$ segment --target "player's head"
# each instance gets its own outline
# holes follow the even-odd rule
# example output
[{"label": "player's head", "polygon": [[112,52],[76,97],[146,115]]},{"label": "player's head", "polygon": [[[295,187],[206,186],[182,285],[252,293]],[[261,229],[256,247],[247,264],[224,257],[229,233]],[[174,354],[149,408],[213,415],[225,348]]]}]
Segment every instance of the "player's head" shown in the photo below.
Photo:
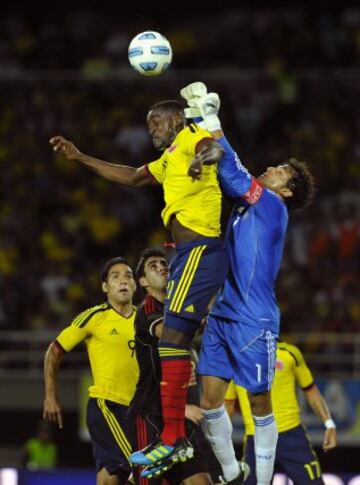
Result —
[{"label": "player's head", "polygon": [[147,117],[147,122],[149,131],[152,138],[154,147],[159,150],[164,150],[169,147],[179,131],[184,128],[185,124],[184,108],[180,102],[175,100],[166,100],[158,103],[152,106],[149,111]]},{"label": "player's head", "polygon": [[118,304],[118,305],[130,303],[132,302],[133,296],[136,290],[136,285],[132,268],[124,258],[120,257],[116,257],[107,261],[104,265],[101,271],[102,291],[107,294],[107,297],[110,304]]},{"label": "player's head", "polygon": [[141,256],[136,271],[139,284],[147,293],[151,294],[155,291],[164,293],[166,289],[168,276],[168,264],[163,251],[156,249],[146,249]]},{"label": "player's head", "polygon": [[272,190],[282,197],[289,210],[302,209],[311,203],[315,192],[315,185],[314,178],[308,168],[306,163],[293,158],[291,158],[284,163],[274,167],[268,167],[266,171],[259,178],[263,185]]}]

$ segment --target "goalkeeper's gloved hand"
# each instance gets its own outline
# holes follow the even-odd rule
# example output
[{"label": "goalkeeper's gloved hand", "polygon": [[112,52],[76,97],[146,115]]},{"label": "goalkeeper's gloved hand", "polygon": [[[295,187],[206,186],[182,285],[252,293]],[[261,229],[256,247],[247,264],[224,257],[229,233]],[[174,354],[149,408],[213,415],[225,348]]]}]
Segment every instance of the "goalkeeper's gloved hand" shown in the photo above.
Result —
[{"label": "goalkeeper's gloved hand", "polygon": [[195,98],[199,98],[205,96],[207,93],[207,88],[205,84],[201,82],[194,82],[181,89],[180,93],[183,98],[187,101],[191,100]]},{"label": "goalkeeper's gloved hand", "polygon": [[199,122],[203,126],[209,131],[221,130],[221,126],[219,118],[217,117],[220,107],[220,99],[217,93],[207,93],[207,88],[205,84],[201,82],[194,82],[183,88],[180,92],[182,97],[187,101],[188,107],[184,110],[186,118],[194,119],[195,122]]},{"label": "goalkeeper's gloved hand", "polygon": [[205,84],[201,82],[194,82],[181,89],[180,93],[182,97],[186,100],[188,107],[184,111],[186,119],[192,119],[196,122],[201,122],[201,113],[199,108],[196,104],[196,101],[207,94],[207,88]]},{"label": "goalkeeper's gloved hand", "polygon": [[213,132],[221,129],[221,125],[220,121],[218,117],[218,113],[220,108],[220,99],[217,93],[209,93],[204,96],[191,101],[191,103],[194,103],[199,109],[204,122],[205,126],[208,131]]}]

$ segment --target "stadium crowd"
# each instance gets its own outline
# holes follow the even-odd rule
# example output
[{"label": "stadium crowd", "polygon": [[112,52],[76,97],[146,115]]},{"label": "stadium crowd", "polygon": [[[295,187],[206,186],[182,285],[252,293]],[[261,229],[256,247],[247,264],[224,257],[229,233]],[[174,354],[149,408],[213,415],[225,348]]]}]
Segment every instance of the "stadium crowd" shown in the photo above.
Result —
[{"label": "stadium crowd", "polygon": [[[81,150],[104,159],[140,165],[159,157],[151,146],[145,123],[147,110],[155,101],[177,97],[181,86],[192,79],[174,75],[148,80],[135,74],[126,79],[106,77],[112,68],[127,67],[126,51],[129,39],[137,32],[137,25],[125,26],[109,15],[78,11],[60,26],[55,21],[27,23],[21,16],[4,16],[0,21],[0,64],[4,70],[1,78],[0,159],[2,178],[0,225],[0,329],[61,328],[77,312],[100,300],[97,269],[111,256],[122,255],[134,263],[145,246],[163,245],[169,238],[161,223],[159,212],[162,204],[160,189],[126,190],[93,175],[83,168],[56,156],[47,142],[52,135],[61,134],[74,140]],[[228,11],[219,18],[222,27],[203,42],[205,24],[194,30],[190,24],[175,23],[168,35],[176,54],[173,67],[244,68],[243,76],[202,79],[220,93],[223,103],[221,116],[230,139],[253,174],[260,173],[270,162],[293,156],[309,160],[318,180],[318,195],[314,205],[291,222],[278,291],[284,332],[315,330],[356,332],[360,330],[359,277],[360,202],[359,181],[360,164],[359,119],[355,101],[360,96],[358,79],[346,68],[358,67],[360,43],[360,9],[309,16],[304,9],[288,10],[270,13],[254,10]],[[43,75],[49,69],[62,69],[57,78]],[[297,36],[291,37],[292,30],[305,21],[309,29],[297,29]],[[8,80],[6,72],[18,72],[17,80]],[[73,69],[80,69],[85,78],[70,75]],[[38,70],[30,80],[26,75],[27,70]],[[103,73],[101,78],[90,77],[95,73]],[[162,28],[161,19],[155,25]]]},{"label": "stadium crowd", "polygon": [[[3,69],[64,69],[104,70],[114,67],[127,66],[127,49],[130,39],[137,33],[147,29],[163,31],[169,39],[176,53],[176,63],[178,67],[224,68],[239,66],[243,68],[259,69],[266,68],[276,59],[282,59],[289,68],[301,68],[354,67],[359,65],[360,10],[349,1],[345,7],[341,2],[327,2],[326,9],[313,5],[308,9],[294,2],[289,6],[256,8],[256,2],[242,2],[240,9],[238,2],[227,2],[226,7],[217,10],[193,5],[191,11],[174,6],[176,12],[169,23],[169,12],[161,6],[157,8],[156,2],[139,7],[136,3],[132,5],[127,2],[121,6],[118,2],[106,2],[97,6],[78,1],[71,9],[57,7],[56,3],[49,10],[40,5],[24,6],[23,10],[7,5],[9,12],[0,18],[0,64]],[[209,36],[209,26],[213,27]]]}]

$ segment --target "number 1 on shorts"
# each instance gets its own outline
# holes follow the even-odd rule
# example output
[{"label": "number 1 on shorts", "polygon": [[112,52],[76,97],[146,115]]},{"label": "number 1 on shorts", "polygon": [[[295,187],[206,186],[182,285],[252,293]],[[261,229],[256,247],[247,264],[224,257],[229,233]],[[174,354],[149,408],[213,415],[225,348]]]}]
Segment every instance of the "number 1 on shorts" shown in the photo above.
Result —
[{"label": "number 1 on shorts", "polygon": [[257,382],[261,383],[259,382],[261,382],[261,378],[262,368],[260,364],[255,364],[257,369]]}]

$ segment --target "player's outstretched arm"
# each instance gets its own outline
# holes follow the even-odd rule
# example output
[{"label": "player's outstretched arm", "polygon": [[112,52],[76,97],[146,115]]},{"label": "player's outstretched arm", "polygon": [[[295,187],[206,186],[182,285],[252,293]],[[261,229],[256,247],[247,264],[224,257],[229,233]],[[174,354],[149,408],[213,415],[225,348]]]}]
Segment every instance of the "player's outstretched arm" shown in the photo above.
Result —
[{"label": "player's outstretched arm", "polygon": [[305,395],[307,400],[313,411],[317,414],[324,424],[325,428],[325,432],[323,444],[323,450],[326,451],[333,449],[337,446],[336,427],[324,398],[315,384],[311,388],[304,390]]},{"label": "player's outstretched arm", "polygon": [[200,146],[198,151],[195,157],[192,161],[189,168],[188,173],[192,178],[198,180],[201,178],[203,165],[217,164],[220,160],[224,154],[224,150],[220,144],[214,141],[205,140],[203,146]]},{"label": "player's outstretched arm", "polygon": [[44,366],[45,395],[43,407],[43,419],[53,423],[57,423],[60,429],[63,427],[62,407],[58,397],[58,372],[62,358],[64,353],[59,344],[56,341],[51,343],[45,355]]},{"label": "player's outstretched arm", "polygon": [[[220,107],[220,99],[217,93],[210,93],[202,95],[202,91],[206,93],[206,86],[201,83],[193,83],[182,89],[181,94],[186,100],[189,107],[184,111],[189,110],[193,113],[200,115],[205,127],[222,148],[224,152],[218,167],[218,171],[223,191],[229,196],[233,198],[239,198],[247,194],[251,186],[252,178],[225,137],[218,114]],[[202,157],[199,153],[194,160],[191,169],[193,178],[199,178],[201,171],[203,161],[201,159],[208,155],[205,151]],[[202,88],[199,92],[198,85]]]},{"label": "player's outstretched arm", "polygon": [[64,155],[67,159],[76,161],[81,163],[101,176],[107,179],[121,184],[127,186],[136,188],[151,184],[152,180],[145,166],[138,168],[106,162],[84,154],[70,141],[61,136],[55,136],[50,139],[50,143],[53,147],[53,150],[59,152]]}]

